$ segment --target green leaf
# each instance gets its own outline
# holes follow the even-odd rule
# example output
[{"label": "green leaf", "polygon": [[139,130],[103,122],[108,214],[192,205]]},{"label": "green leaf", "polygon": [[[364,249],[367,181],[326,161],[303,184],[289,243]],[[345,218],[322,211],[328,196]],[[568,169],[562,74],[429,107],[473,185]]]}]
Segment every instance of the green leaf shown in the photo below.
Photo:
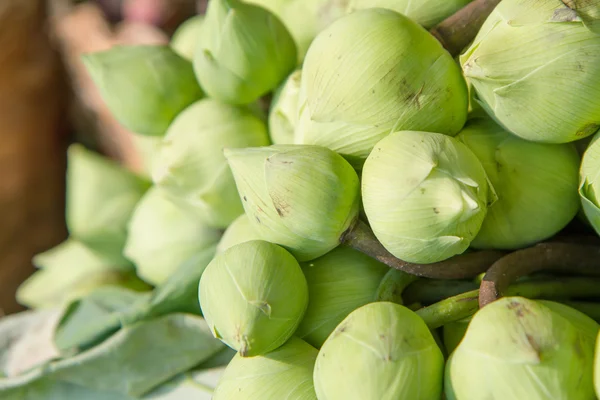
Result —
[{"label": "green leaf", "polygon": [[203,272],[214,256],[214,247],[209,248],[196,254],[181,265],[175,273],[163,284],[156,288],[150,302],[150,314],[155,316],[173,312],[187,312],[200,314],[200,307],[198,297],[198,290],[199,282]]},{"label": "green leaf", "polygon": [[227,347],[220,352],[193,370],[187,372],[176,377],[170,381],[160,386],[150,393],[143,397],[144,400],[181,400],[185,399],[204,400],[211,400],[213,392],[227,365],[237,352]]},{"label": "green leaf", "polygon": [[181,265],[175,273],[163,284],[157,287],[151,294],[131,292],[121,288],[100,288],[81,300],[71,303],[63,315],[55,335],[55,342],[58,348],[65,354],[72,353],[89,348],[99,343],[122,328],[137,322],[175,312],[182,312],[194,314],[200,314],[200,308],[198,298],[198,289],[200,277],[214,254],[214,246],[195,255]]},{"label": "green leaf", "polygon": [[139,293],[116,287],[103,287],[93,292],[88,296],[69,305],[63,314],[55,333],[55,343],[62,353],[75,352],[81,349],[88,348],[100,342],[118,330],[128,320],[135,322],[139,320],[138,316],[143,312],[138,312],[149,298],[150,293]]},{"label": "green leaf", "polygon": [[7,316],[0,319],[0,378],[20,373],[58,356],[58,352],[52,345],[52,333],[59,316],[59,310],[35,310]]},{"label": "green leaf", "polygon": [[46,378],[35,381],[28,385],[20,386],[3,392],[0,387],[0,392],[3,400],[97,400],[136,400],[129,396],[113,392],[100,392],[66,382]]},{"label": "green leaf", "polygon": [[[26,393],[30,390],[43,390],[44,385],[49,385],[49,391],[67,390],[56,385],[58,381],[87,388],[93,392],[113,392],[124,395],[136,397],[141,396],[177,375],[211,358],[225,347],[221,342],[213,338],[207,325],[201,317],[195,315],[176,313],[123,328],[99,345],[75,356],[48,363],[22,376],[0,379],[0,398],[31,399]],[[53,398],[66,399],[66,396]],[[41,398],[47,399],[52,397],[46,396]],[[87,395],[79,397],[88,399]],[[67,388],[72,391],[78,388]]]}]

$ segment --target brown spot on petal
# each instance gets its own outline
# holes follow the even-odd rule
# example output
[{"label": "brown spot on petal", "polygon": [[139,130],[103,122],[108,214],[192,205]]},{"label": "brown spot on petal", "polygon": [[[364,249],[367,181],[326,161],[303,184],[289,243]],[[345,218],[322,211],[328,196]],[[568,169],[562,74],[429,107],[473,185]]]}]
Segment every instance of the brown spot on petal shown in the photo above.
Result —
[{"label": "brown spot on petal", "polygon": [[510,310],[514,311],[517,317],[520,318],[529,313],[530,313],[526,306],[525,306],[521,303],[517,301],[512,301],[507,304],[507,308]]},{"label": "brown spot on petal", "polygon": [[273,197],[272,201],[278,215],[283,218],[290,214],[290,207],[289,203],[285,200],[279,197]]},{"label": "brown spot on petal", "polygon": [[336,330],[334,331],[334,335],[338,335],[343,333],[347,330],[348,326],[347,327],[348,323],[342,323],[344,324],[340,324]]},{"label": "brown spot on petal", "polygon": [[528,334],[525,335],[528,342],[532,349],[538,354],[538,358],[540,358],[541,354],[541,348],[539,344],[532,335]]}]

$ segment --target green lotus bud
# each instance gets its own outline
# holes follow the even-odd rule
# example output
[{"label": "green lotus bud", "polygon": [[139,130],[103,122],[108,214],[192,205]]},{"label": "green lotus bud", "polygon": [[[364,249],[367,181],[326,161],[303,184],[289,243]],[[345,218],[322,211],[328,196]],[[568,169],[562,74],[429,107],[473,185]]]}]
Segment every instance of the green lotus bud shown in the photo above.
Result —
[{"label": "green lotus bud", "polygon": [[468,326],[471,320],[471,317],[458,321],[449,323],[443,326],[443,342],[446,349],[449,354],[453,352],[459,344],[463,338],[468,328]]},{"label": "green lotus bud", "polygon": [[409,0],[350,0],[348,6],[348,12],[353,12],[356,10],[376,7],[390,9],[402,14],[428,29],[433,27],[465,6],[473,0],[423,0],[416,2]]},{"label": "green lotus bud", "polygon": [[579,199],[577,194],[579,157],[573,145],[569,144],[550,144],[529,142],[512,135],[488,118],[471,119],[457,138],[470,148],[481,162],[489,179],[497,194],[498,200],[490,208],[479,232],[471,244],[479,248],[514,249],[528,246],[553,236],[568,224],[575,216],[579,208]]},{"label": "green lotus bud", "polygon": [[151,180],[151,175],[153,166],[158,154],[162,141],[162,137],[156,136],[132,135],[131,137],[132,143],[136,153],[140,167],[140,175],[149,180]]},{"label": "green lotus bud", "polygon": [[356,172],[342,157],[330,150],[319,146],[293,145],[275,145],[270,147],[242,149],[226,149],[225,153],[234,176],[244,208],[257,234],[263,239],[284,246],[300,261],[307,261],[323,255],[337,246],[341,236],[357,217],[359,198],[359,182]]},{"label": "green lotus bud", "polygon": [[264,356],[248,357],[243,357],[237,354],[228,365],[213,394],[213,400],[242,400],[273,399],[300,400],[317,400],[312,380],[313,370],[318,351],[300,339],[292,337],[287,342],[277,349]]},{"label": "green lotus bud", "polygon": [[303,264],[302,268],[308,284],[309,298],[308,308],[302,321],[295,334],[317,348],[320,348],[327,338],[340,322],[356,309],[374,300],[375,293],[382,278],[390,268],[374,259],[348,247],[338,247],[320,258]]},{"label": "green lotus bud", "polygon": [[598,173],[600,166],[600,134],[596,134],[589,145],[583,156],[580,169],[579,188],[579,194],[582,206],[585,216],[594,229],[600,236],[600,176]]},{"label": "green lotus bud", "polygon": [[364,306],[354,311],[340,323],[321,348],[317,357],[314,373],[314,385],[319,400],[410,399],[437,400],[441,398],[444,363],[443,355],[423,320],[413,312],[404,306],[387,302],[375,302]]},{"label": "green lotus bud", "polygon": [[344,156],[359,168],[376,143],[391,132],[403,130],[418,130],[456,135],[466,122],[468,101],[466,84],[456,63],[436,39],[416,23],[394,11],[382,9],[367,9],[357,11],[339,19],[317,36],[310,48],[303,65],[298,119],[295,142],[328,147]]},{"label": "green lotus bud", "polygon": [[173,50],[181,56],[191,61],[193,60],[198,43],[199,38],[202,34],[202,28],[204,20],[204,15],[197,15],[188,19],[181,24],[174,33],[171,39],[170,45]]},{"label": "green lotus bud", "polygon": [[144,196],[137,205],[129,224],[129,232],[124,251],[125,255],[135,263],[138,275],[147,282],[158,285],[167,280],[180,265],[195,254],[211,247],[215,247],[221,235],[217,230],[207,227],[195,217],[193,213],[185,207],[174,204],[159,188],[153,187]]},{"label": "green lotus bud", "polygon": [[297,120],[298,97],[300,88],[301,70],[296,70],[290,75],[282,86],[274,94],[269,115],[269,130],[272,142],[275,144],[290,144],[294,143],[294,132]]},{"label": "green lotus bud", "polygon": [[311,43],[317,34],[331,24],[332,22],[346,13],[347,0],[249,0],[248,2],[262,6],[268,9],[280,18],[289,30],[296,43],[298,50],[298,57],[299,63],[301,63]]},{"label": "green lotus bud", "polygon": [[199,82],[209,96],[231,104],[249,104],[277,87],[280,83],[296,66],[296,47],[293,39],[283,23],[272,13],[261,7],[245,3],[239,0],[210,0],[203,28],[203,34],[198,39],[198,46],[194,58],[194,70]]},{"label": "green lotus bud", "polygon": [[32,308],[46,308],[62,306],[71,301],[83,297],[100,286],[113,285],[120,286],[136,290],[145,290],[150,288],[136,277],[129,262],[125,261],[119,263],[113,259],[104,257],[100,254],[95,252],[73,238],[69,238],[64,242],[49,250],[33,257],[33,263],[41,268],[20,285],[17,291],[16,298],[19,303]]},{"label": "green lotus bud", "polygon": [[164,134],[172,120],[187,106],[202,97],[202,92],[196,80],[191,63],[174,52],[168,45],[141,45],[137,46],[116,46],[106,51],[83,55],[83,62],[111,112],[124,127],[138,134],[160,136]]},{"label": "green lotus bud", "polygon": [[261,239],[254,229],[247,215],[246,214],[242,214],[232,222],[223,234],[217,246],[216,253],[220,253],[235,245],[253,240],[259,240]]},{"label": "green lotus bud", "polygon": [[599,325],[586,316],[574,310],[566,311],[561,307],[556,307],[519,297],[505,297],[486,306],[475,314],[462,341],[448,360],[446,371],[446,397],[464,400],[475,399],[558,399],[581,400],[594,398],[593,375],[593,353]]},{"label": "green lotus bud", "polygon": [[201,278],[199,288],[200,305],[204,316],[214,336],[238,352],[244,357],[248,357],[265,354],[276,349],[291,337],[297,328],[305,312],[308,301],[308,292],[306,280],[298,263],[291,254],[281,247],[268,242],[257,240],[238,244],[217,255],[208,265]]},{"label": "green lotus bud", "polygon": [[[600,127],[600,97],[596,95],[600,88],[600,36],[590,31],[578,17],[576,13],[560,1],[552,0],[541,0],[533,2],[524,0],[503,0],[489,16],[471,46],[460,58],[464,74],[476,90],[478,98],[484,108],[509,131],[527,140],[552,143],[570,142],[595,133]],[[523,37],[532,45],[523,44]]]},{"label": "green lotus bud", "polygon": [[89,150],[78,144],[72,144],[68,150],[67,187],[66,196],[66,220],[70,234],[91,248],[101,253],[106,257],[113,257],[119,260],[123,260],[122,251],[127,237],[127,225],[137,203],[151,184],[106,158]]},{"label": "green lotus bud", "polygon": [[198,215],[207,225],[219,228],[225,228],[237,217],[243,213],[243,208],[237,192],[234,180],[223,153],[223,148],[230,148],[254,146],[265,146],[269,144],[267,129],[264,123],[245,108],[239,108],[211,99],[204,99],[193,104],[178,116],[168,130],[154,165],[153,180],[160,187],[168,192],[171,197],[192,207]]},{"label": "green lotus bud", "polygon": [[546,307],[570,321],[574,325],[577,330],[587,333],[590,337],[595,338],[600,328],[599,324],[589,316],[580,311],[565,304],[547,300],[536,300],[537,303]]},{"label": "green lotus bud", "polygon": [[434,263],[465,252],[482,225],[488,206],[496,199],[480,162],[467,146],[455,139],[438,133],[404,131],[392,133],[377,144],[365,163],[362,176],[362,195],[365,211],[374,234],[389,252],[403,260],[415,263]]}]

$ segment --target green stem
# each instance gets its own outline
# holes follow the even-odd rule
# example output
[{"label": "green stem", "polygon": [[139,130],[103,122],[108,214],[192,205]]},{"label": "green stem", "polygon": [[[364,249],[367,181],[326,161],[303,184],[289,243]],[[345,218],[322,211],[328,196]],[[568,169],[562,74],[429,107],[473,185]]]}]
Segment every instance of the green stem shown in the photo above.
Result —
[{"label": "green stem", "polygon": [[[575,308],[594,318],[600,319],[600,304],[587,302],[575,302],[563,301],[563,299],[600,297],[600,279],[596,278],[570,277],[544,281],[535,280],[516,283],[512,285],[505,291],[508,296],[520,296],[532,299],[541,299],[556,300],[568,305],[573,304]],[[437,328],[451,322],[454,322],[473,315],[479,307],[480,290],[472,290],[442,300],[416,311],[431,329]]]},{"label": "green stem", "polygon": [[564,304],[577,310],[585,314],[596,321],[600,323],[600,303],[591,302],[575,301],[560,301],[560,303]]},{"label": "green stem", "polygon": [[405,304],[403,297],[403,293],[406,287],[410,286],[414,282],[420,278],[395,269],[390,269],[384,276],[382,279],[375,295],[375,301],[387,301],[399,304]]},{"label": "green stem", "polygon": [[419,302],[425,304],[432,304],[442,300],[465,292],[474,290],[478,288],[478,284],[473,281],[457,280],[445,280],[421,279],[407,286],[402,295],[403,300],[407,303]]},{"label": "green stem", "polygon": [[535,280],[519,282],[512,284],[505,292],[505,296],[519,296],[535,298],[554,299],[587,298],[600,298],[600,278],[570,277],[558,277],[550,280]]},{"label": "green stem", "polygon": [[427,307],[422,308],[416,312],[425,322],[430,329],[438,328],[448,323],[460,320],[474,314],[479,309],[478,300],[479,290],[473,290],[441,301]]}]

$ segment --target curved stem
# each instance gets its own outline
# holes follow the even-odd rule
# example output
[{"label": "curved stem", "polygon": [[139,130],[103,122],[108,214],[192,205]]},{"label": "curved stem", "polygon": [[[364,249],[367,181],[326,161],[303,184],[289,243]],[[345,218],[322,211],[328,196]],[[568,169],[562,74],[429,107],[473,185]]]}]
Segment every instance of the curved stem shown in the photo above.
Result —
[{"label": "curved stem", "polygon": [[456,295],[478,289],[479,285],[472,280],[448,280],[426,279],[421,279],[411,284],[403,290],[402,294],[403,300],[407,303],[419,302],[425,304],[431,304]]},{"label": "curved stem", "polygon": [[[411,275],[399,270],[394,269],[390,269],[383,277],[375,294],[375,301],[387,301],[399,304],[404,304],[403,295],[404,289],[409,286],[414,282],[419,279],[417,276]],[[410,302],[407,304],[414,303],[415,302]]]},{"label": "curved stem", "polygon": [[448,323],[460,320],[474,314],[478,308],[478,290],[474,290],[451,297],[426,307],[419,309],[416,312],[425,322],[430,329],[438,328]]},{"label": "curved stem", "polygon": [[437,38],[446,50],[453,56],[459,55],[464,48],[470,44],[477,34],[486,19],[493,10],[500,2],[500,0],[474,0],[452,15],[430,30],[430,33]]},{"label": "curved stem", "polygon": [[[507,289],[506,294],[512,296],[520,296],[532,299],[545,299],[559,302],[573,307],[595,319],[600,321],[600,303],[567,300],[567,299],[578,298],[600,297],[600,279],[596,278],[572,277],[543,281],[529,281],[513,284]],[[437,328],[451,322],[457,321],[472,315],[479,309],[481,290],[471,290],[470,291],[449,297],[426,307],[421,308],[416,311],[418,315],[422,317],[431,329]],[[420,281],[413,284],[417,285]]]},{"label": "curved stem", "polygon": [[533,247],[517,251],[507,255],[495,262],[489,269],[481,282],[479,298],[480,308],[500,298],[510,284],[520,277],[541,270],[551,270],[590,276],[600,276],[600,246],[593,246],[584,244],[566,243],[542,243]]},{"label": "curved stem", "polygon": [[600,322],[600,303],[591,302],[575,301],[560,301],[560,303],[564,304],[581,312],[598,322]]},{"label": "curved stem", "polygon": [[385,248],[377,239],[368,225],[359,220],[354,226],[343,235],[340,239],[342,243],[359,251],[391,267],[408,273],[416,276],[439,279],[462,279],[471,278],[485,271],[506,253],[493,250],[486,250],[459,255],[446,260],[430,264],[414,264],[398,259],[388,252]]},{"label": "curved stem", "polygon": [[551,300],[579,298],[579,299],[594,298],[600,298],[600,279],[588,277],[555,277],[551,279],[533,280],[513,283],[507,288],[505,296],[520,296],[532,298],[547,299]]}]

